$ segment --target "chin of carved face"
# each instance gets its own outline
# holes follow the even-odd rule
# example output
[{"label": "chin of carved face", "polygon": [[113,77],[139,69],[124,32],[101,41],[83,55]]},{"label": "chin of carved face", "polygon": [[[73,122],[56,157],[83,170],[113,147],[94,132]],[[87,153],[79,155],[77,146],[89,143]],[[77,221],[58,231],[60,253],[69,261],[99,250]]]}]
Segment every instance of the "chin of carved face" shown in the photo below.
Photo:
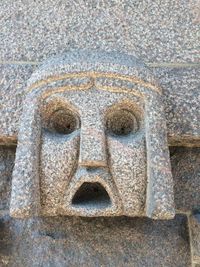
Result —
[{"label": "chin of carved face", "polygon": [[144,103],[139,97],[133,96],[128,97],[122,93],[102,92],[94,88],[86,92],[73,91],[65,93],[57,93],[47,98],[43,101],[41,110],[42,116],[42,138],[40,154],[40,178],[42,213],[45,215],[59,215],[101,216],[124,215],[133,216],[143,214],[144,210],[146,195],[146,151],[145,134],[143,118],[144,110]]}]

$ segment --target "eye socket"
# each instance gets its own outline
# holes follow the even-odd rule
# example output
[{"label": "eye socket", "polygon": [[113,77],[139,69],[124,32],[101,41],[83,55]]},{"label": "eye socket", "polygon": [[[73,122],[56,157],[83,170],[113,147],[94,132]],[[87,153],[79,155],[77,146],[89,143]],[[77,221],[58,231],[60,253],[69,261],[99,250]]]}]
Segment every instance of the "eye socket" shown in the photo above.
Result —
[{"label": "eye socket", "polygon": [[79,128],[79,120],[77,116],[71,111],[69,110],[60,109],[55,111],[54,111],[52,115],[50,116],[47,127],[51,132],[53,132],[61,134],[70,134]]},{"label": "eye socket", "polygon": [[110,113],[107,118],[106,127],[109,133],[118,136],[124,136],[128,135],[132,133],[136,133],[139,129],[139,124],[137,119],[133,113],[129,111],[124,109],[119,109],[121,110],[116,110]]}]

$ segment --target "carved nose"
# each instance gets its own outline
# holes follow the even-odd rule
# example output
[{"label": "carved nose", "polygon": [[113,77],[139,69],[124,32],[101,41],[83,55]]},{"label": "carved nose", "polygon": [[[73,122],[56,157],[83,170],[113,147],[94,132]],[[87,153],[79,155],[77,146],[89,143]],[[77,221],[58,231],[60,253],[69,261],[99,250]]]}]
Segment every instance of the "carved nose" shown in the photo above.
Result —
[{"label": "carved nose", "polygon": [[95,118],[91,118],[90,116],[88,121],[82,120],[82,123],[80,141],[79,166],[69,184],[63,199],[62,209],[62,213],[81,216],[99,216],[110,215],[114,212],[120,213],[122,209],[122,203],[118,195],[117,189],[109,171],[107,167],[106,139],[105,137],[104,128],[97,114]]},{"label": "carved nose", "polygon": [[91,128],[83,128],[81,132],[80,149],[79,165],[81,166],[88,167],[106,167],[107,165],[106,145],[105,142],[106,142],[105,137],[104,131],[100,129],[93,127],[89,127]]}]

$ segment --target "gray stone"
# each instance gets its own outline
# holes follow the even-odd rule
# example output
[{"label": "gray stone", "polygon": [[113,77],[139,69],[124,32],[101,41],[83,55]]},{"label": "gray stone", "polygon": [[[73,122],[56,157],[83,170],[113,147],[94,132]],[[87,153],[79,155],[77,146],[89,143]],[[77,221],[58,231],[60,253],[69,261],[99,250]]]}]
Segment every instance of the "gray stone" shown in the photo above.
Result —
[{"label": "gray stone", "polygon": [[[187,218],[183,216],[176,216],[175,220],[167,221],[154,221],[142,218],[127,218],[125,217],[84,219],[80,218],[60,217],[40,219],[22,220],[13,220],[6,215],[2,215],[0,222],[0,266],[4,267],[61,266],[94,266],[134,266],[165,267],[191,267],[190,251],[187,228]],[[191,166],[196,163],[196,167],[200,167],[193,154],[199,157],[199,152],[194,153],[196,149],[182,148],[176,148],[179,157],[187,158],[186,162],[182,164],[175,162],[174,166],[180,166],[180,171],[178,168],[176,175],[190,162]],[[12,172],[13,159],[15,151],[5,147],[4,154],[8,153],[13,155],[7,158],[8,173]],[[184,195],[191,186],[189,185],[184,188],[186,189],[175,187],[175,193],[184,194],[179,197],[184,201]],[[192,195],[199,196],[199,188],[194,184],[192,193],[190,190],[191,197],[185,205],[186,207],[191,200],[192,203]],[[194,176],[192,169],[188,168],[188,180]],[[174,156],[172,156],[172,165],[173,167]],[[176,185],[180,184],[179,180]]]},{"label": "gray stone", "polygon": [[9,216],[5,214],[2,214],[0,210],[0,265],[1,267],[5,267],[9,266],[11,260],[12,254],[12,248],[13,244],[12,241],[14,237],[13,235],[12,237],[12,232],[11,221]]},{"label": "gray stone", "polygon": [[[189,212],[200,209],[200,180],[199,176],[200,172],[200,161],[200,153],[199,148],[175,147],[170,148],[172,171],[174,182],[175,205],[178,212],[188,213]],[[0,187],[2,191],[1,196],[1,209],[8,209],[10,200],[10,194],[11,186],[10,188],[11,176],[14,162],[15,152],[15,148],[3,147],[1,149],[1,163],[5,168],[1,167],[1,183],[4,183],[5,186]]]},{"label": "gray stone", "polygon": [[[191,267],[189,242],[187,224],[187,217],[178,215],[174,220],[166,221],[157,221],[141,218],[129,218],[125,217],[107,218],[93,218],[63,217],[23,220],[14,220],[6,216],[1,217],[1,234],[4,235],[4,243],[0,250],[1,255],[5,257],[7,255],[8,264],[0,266],[17,267],[39,267],[54,266],[58,267],[69,266],[80,266],[89,267],[98,266],[141,267],[145,266],[152,267]],[[3,250],[6,246],[8,250]],[[5,235],[7,235],[7,240],[6,242]]]},{"label": "gray stone", "polygon": [[165,107],[166,117],[167,121],[168,135],[169,144],[172,146],[199,146],[200,144],[200,88],[200,68],[155,68],[154,73],[158,80],[163,91],[163,99]]},{"label": "gray stone", "polygon": [[19,218],[36,215],[54,216],[59,215],[100,216],[117,216],[121,215],[136,216],[146,216],[157,219],[169,219],[174,217],[174,205],[173,184],[170,164],[165,121],[162,102],[162,92],[148,69],[136,58],[114,53],[95,53],[80,51],[51,58],[34,73],[28,82],[19,132],[17,151],[13,175],[11,203],[10,208],[11,216]]},{"label": "gray stone", "polygon": [[137,56],[147,62],[199,62],[200,58],[199,44],[200,32],[198,0],[186,1],[188,0],[176,1],[166,0],[161,3],[159,0],[151,1],[120,1],[116,0],[112,1],[100,1],[96,0],[78,1],[51,1],[47,0],[43,1],[29,1],[26,5],[23,0],[15,1],[8,0],[0,2],[1,32],[1,38],[0,53],[2,60],[15,60],[38,61],[46,59],[51,55],[60,53],[70,49],[94,49],[110,51],[119,51],[134,55],[136,51]]},{"label": "gray stone", "polygon": [[[150,68],[161,85],[163,92],[163,99],[168,132],[168,139],[169,145],[198,146],[200,145],[200,111],[199,106],[200,98],[199,81],[200,73],[199,68],[183,68],[179,69],[175,68]],[[26,65],[0,65],[1,81],[0,94],[1,92],[0,101],[0,121],[1,125],[0,132],[0,143],[7,144],[16,143],[19,124],[19,118],[22,111],[22,104],[24,97],[26,85],[28,79],[36,68],[36,66]]]},{"label": "gray stone", "polygon": [[177,148],[171,148],[171,159],[172,171],[175,187],[174,185],[175,199],[176,209],[180,212],[190,212],[194,210],[200,210],[200,193],[199,195],[200,189],[200,148],[189,148],[179,147],[181,148],[175,147]]},{"label": "gray stone", "polygon": [[24,97],[24,91],[26,84],[27,79],[29,78],[33,70],[33,66],[27,65],[18,66],[16,65],[0,65],[0,76],[1,74],[0,90],[0,144],[16,144],[17,139],[18,127],[19,118],[22,110],[22,104]]},{"label": "gray stone", "polygon": [[11,183],[12,172],[14,164],[15,154],[15,147],[0,147],[0,211],[3,210],[8,210],[9,208],[10,203]]},{"label": "gray stone", "polygon": [[200,213],[197,212],[197,213],[192,214],[189,218],[190,236],[191,247],[192,257],[192,262],[195,263],[200,264]]},{"label": "gray stone", "polygon": [[[199,221],[200,203],[200,63],[200,0],[160,1],[79,0],[67,1],[38,0],[22,1],[1,0],[0,5],[1,32],[0,37],[0,120],[0,267],[61,267],[65,266],[156,267],[200,267],[200,225]],[[55,57],[38,69],[38,64],[54,55],[75,51],[66,57]],[[171,219],[175,211],[178,215],[172,220],[152,220],[142,216],[147,216],[154,219]],[[150,67],[151,71],[140,61],[135,58],[140,59]],[[108,54],[100,51],[112,52]]]}]

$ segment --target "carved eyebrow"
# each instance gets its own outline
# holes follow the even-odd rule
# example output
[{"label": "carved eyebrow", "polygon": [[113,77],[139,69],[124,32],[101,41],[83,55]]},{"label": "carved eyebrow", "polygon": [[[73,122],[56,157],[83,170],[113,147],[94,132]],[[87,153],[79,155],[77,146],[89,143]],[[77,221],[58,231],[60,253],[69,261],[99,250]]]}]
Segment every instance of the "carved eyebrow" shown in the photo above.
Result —
[{"label": "carved eyebrow", "polygon": [[51,95],[44,98],[43,97],[43,101],[41,103],[41,108],[42,106],[44,110],[47,109],[51,110],[50,111],[50,113],[55,112],[57,110],[63,109],[63,108],[71,111],[72,112],[78,114],[76,115],[80,115],[78,110],[76,106],[70,102],[65,99],[63,101],[63,98],[59,96],[55,95]]}]

